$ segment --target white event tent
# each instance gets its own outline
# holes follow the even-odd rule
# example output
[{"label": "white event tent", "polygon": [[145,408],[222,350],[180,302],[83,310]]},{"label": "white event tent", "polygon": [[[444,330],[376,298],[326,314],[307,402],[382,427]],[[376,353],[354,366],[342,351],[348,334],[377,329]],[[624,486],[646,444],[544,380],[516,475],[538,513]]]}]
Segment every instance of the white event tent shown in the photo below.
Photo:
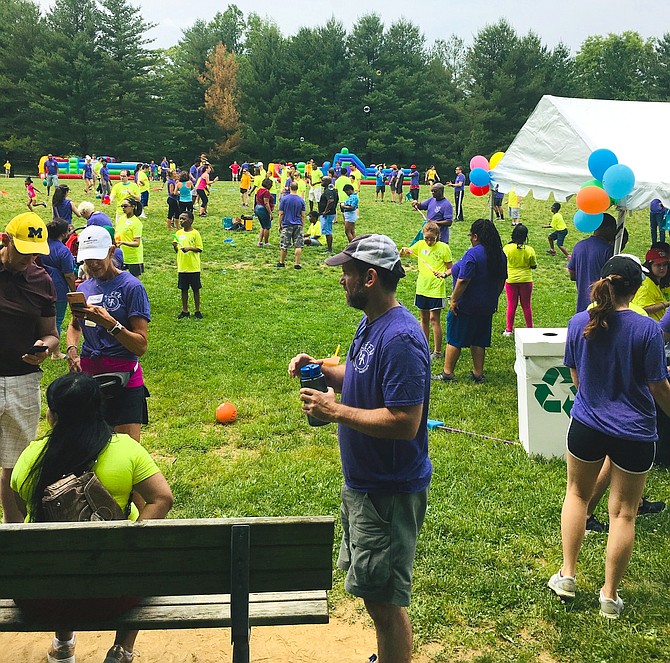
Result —
[{"label": "white event tent", "polygon": [[660,198],[666,207],[670,207],[670,169],[667,164],[670,151],[670,103],[604,100],[559,97],[544,95],[491,174],[501,193],[513,189],[522,196],[531,191],[534,198],[546,200],[552,192],[556,200],[563,202],[576,193],[585,182],[592,179],[587,164],[590,153],[599,148],[611,149],[617,156],[619,161],[632,169],[636,179],[635,187],[632,193],[619,201],[619,217],[622,222],[626,210],[646,209],[654,198]]}]

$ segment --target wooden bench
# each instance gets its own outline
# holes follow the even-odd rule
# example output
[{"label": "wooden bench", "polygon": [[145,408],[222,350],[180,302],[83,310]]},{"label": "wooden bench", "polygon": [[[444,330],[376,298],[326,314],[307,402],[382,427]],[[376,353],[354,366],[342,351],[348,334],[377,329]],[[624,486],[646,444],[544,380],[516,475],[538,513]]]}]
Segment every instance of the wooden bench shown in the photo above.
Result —
[{"label": "wooden bench", "polygon": [[[250,626],[329,623],[325,590],[331,589],[334,524],[332,517],[298,518],[189,519],[131,522],[18,524],[0,525],[0,631],[21,631],[151,629],[230,627],[234,663],[248,663]],[[44,622],[30,617],[13,603],[13,598],[107,598],[126,596],[143,596],[141,603],[114,619],[89,618],[79,623],[59,623],[58,614]]]}]

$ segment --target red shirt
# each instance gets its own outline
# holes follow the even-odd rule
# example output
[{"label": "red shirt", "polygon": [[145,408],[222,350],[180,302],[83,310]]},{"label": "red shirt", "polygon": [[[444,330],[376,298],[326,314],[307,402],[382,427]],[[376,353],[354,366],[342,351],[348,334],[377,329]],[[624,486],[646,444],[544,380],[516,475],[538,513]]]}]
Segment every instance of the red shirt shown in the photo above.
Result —
[{"label": "red shirt", "polygon": [[268,203],[271,211],[274,209],[274,204],[273,204],[271,195],[269,190],[263,187],[258,189],[255,198],[255,204],[265,206],[266,201]]}]

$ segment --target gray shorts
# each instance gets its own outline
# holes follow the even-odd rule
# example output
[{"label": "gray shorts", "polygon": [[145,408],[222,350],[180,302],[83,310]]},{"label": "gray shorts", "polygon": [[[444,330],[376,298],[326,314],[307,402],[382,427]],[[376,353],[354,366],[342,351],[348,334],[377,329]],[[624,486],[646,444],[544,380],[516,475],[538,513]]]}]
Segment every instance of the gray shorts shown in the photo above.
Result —
[{"label": "gray shorts", "polygon": [[509,214],[511,219],[519,219],[520,217],[520,208],[516,207],[509,207]]},{"label": "gray shorts", "polygon": [[422,526],[426,512],[428,489],[415,493],[364,493],[352,490],[344,486],[342,490],[341,514],[343,533],[337,566],[347,572],[344,589],[355,596],[374,601],[408,607],[410,602],[412,573],[418,535]]},{"label": "gray shorts", "polygon": [[0,466],[6,469],[13,468],[21,453],[30,442],[35,439],[41,411],[40,388],[41,370],[26,375],[7,377],[0,377]]},{"label": "gray shorts", "polygon": [[59,181],[58,176],[57,174],[51,175],[46,174],[45,178],[47,183],[47,186],[59,186]]},{"label": "gray shorts", "polygon": [[303,226],[301,225],[296,224],[287,226],[281,228],[280,239],[280,250],[288,250],[292,244],[297,249],[302,248],[304,244],[303,231]]},{"label": "gray shorts", "polygon": [[308,201],[312,201],[318,203],[320,199],[323,192],[323,187],[319,185],[320,186],[312,186],[309,191],[308,196]]}]

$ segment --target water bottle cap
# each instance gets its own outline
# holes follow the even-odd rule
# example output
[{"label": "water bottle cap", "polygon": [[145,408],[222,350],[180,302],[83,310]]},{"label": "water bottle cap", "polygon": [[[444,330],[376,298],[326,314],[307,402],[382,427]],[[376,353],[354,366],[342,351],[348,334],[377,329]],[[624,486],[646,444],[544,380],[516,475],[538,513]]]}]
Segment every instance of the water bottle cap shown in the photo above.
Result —
[{"label": "water bottle cap", "polygon": [[311,363],[301,368],[301,377],[306,379],[318,377],[321,373],[321,365]]}]

